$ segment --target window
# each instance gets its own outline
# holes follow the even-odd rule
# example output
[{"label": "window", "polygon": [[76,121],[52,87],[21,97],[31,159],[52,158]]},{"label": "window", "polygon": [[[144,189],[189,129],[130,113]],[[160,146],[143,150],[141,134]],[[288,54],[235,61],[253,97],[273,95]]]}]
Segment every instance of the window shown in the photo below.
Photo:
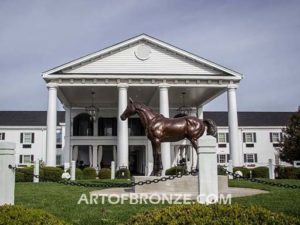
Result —
[{"label": "window", "polygon": [[29,144],[35,143],[34,142],[34,133],[30,132],[23,132],[25,133],[21,133],[20,136],[20,143]]},{"label": "window", "polygon": [[228,154],[218,154],[217,157],[217,163],[223,163],[223,164],[228,162],[230,158],[230,155]]},{"label": "window", "polygon": [[0,140],[5,140],[5,133],[0,133]]},{"label": "window", "polygon": [[218,143],[227,143],[229,138],[228,137],[228,133],[218,133]]},{"label": "window", "polygon": [[60,155],[56,155],[56,165],[60,165],[62,164],[61,160],[62,162],[62,156]]},{"label": "window", "polygon": [[243,133],[243,142],[246,143],[255,143],[256,141],[256,133],[250,132],[245,132],[247,133]]},{"label": "window", "polygon": [[145,131],[141,122],[139,118],[129,118],[128,121],[129,136],[145,136]]},{"label": "window", "polygon": [[20,164],[30,164],[34,162],[34,155],[21,155],[20,154],[19,159]]},{"label": "window", "polygon": [[273,143],[277,143],[281,142],[282,138],[282,133],[280,132],[271,132],[270,135],[270,142]]},{"label": "window", "polygon": [[98,123],[98,132],[99,136],[117,136],[117,118],[99,118]]},{"label": "window", "polygon": [[57,130],[56,133],[56,141],[58,144],[62,143],[62,131],[61,130]]},{"label": "window", "polygon": [[247,163],[257,163],[257,154],[244,154],[244,162]]}]

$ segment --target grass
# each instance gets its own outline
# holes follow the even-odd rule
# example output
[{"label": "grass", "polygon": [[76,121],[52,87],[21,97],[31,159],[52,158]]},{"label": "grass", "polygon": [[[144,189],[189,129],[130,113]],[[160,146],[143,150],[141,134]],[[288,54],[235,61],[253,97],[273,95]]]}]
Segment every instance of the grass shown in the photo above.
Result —
[{"label": "grass", "polygon": [[[147,204],[129,205],[128,203],[115,205],[107,204],[104,205],[100,204],[96,205],[76,204],[83,193],[87,194],[96,188],[91,188],[72,186],[66,186],[61,184],[49,183],[41,183],[37,184],[31,183],[16,183],[16,204],[21,204],[28,207],[35,208],[41,208],[55,215],[72,224],[116,224],[124,222],[137,213],[154,208],[163,207],[165,205],[153,205]],[[279,188],[244,181],[230,180],[230,186],[239,187],[257,188],[269,191],[271,193],[248,197],[234,198],[232,203],[239,203],[243,205],[259,205],[275,212],[282,212],[289,215],[300,217],[300,190],[294,190]],[[117,183],[122,182],[130,182],[126,180],[118,180],[112,181],[108,180],[104,181],[98,180],[89,180],[87,181],[80,181],[81,183],[86,182],[88,183],[111,182]],[[300,185],[300,180],[279,180],[279,182]]]}]

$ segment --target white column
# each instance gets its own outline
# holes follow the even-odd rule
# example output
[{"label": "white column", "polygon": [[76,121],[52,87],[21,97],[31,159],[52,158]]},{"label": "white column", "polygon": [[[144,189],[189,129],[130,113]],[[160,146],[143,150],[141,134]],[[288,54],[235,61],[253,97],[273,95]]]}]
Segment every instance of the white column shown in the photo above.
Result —
[{"label": "white column", "polygon": [[127,106],[127,92],[128,84],[119,84],[118,87],[118,135],[117,133],[118,156],[117,166],[120,167],[120,166],[129,168],[128,167],[128,119],[124,121],[122,121],[120,117],[121,115],[125,110]]},{"label": "white column", "polygon": [[269,175],[269,179],[275,179],[274,169],[273,160],[271,159],[268,160]]},{"label": "white column", "polygon": [[65,111],[65,129],[64,136],[62,137],[64,140],[63,152],[64,156],[64,163],[66,163],[70,164],[71,159],[70,154],[71,150],[70,148],[70,144],[71,126],[71,109],[67,107],[64,107]]},{"label": "white column", "polygon": [[46,148],[47,154],[46,162],[47,166],[56,166],[56,134],[57,114],[56,104],[57,94],[57,86],[54,84],[48,84],[48,102],[47,123],[47,146]]},{"label": "white column", "polygon": [[[203,106],[198,106],[197,109],[197,115],[194,116],[197,116],[199,119],[203,120],[204,116],[203,115]],[[199,169],[199,161],[197,155],[196,156],[195,154],[194,161],[196,169]],[[197,142],[197,146],[200,146],[200,139],[198,139]],[[206,128],[203,135],[204,136],[206,136]],[[196,153],[197,154],[197,150],[195,151]]]},{"label": "white column", "polygon": [[97,145],[93,145],[93,147],[92,145],[93,151],[92,156],[93,154],[92,166],[95,168],[97,168],[97,154],[98,146]]},{"label": "white column", "polygon": [[71,181],[74,181],[76,177],[76,161],[71,161],[71,170],[70,168]]},{"label": "white column", "polygon": [[39,176],[38,178],[39,174],[39,168],[40,164],[39,166],[39,160],[35,160],[37,161],[34,161],[34,173],[33,182],[35,183],[39,183]]},{"label": "white column", "polygon": [[[14,167],[16,166],[15,153],[16,144],[11,142],[1,142],[0,145],[0,205],[9,204],[14,204],[15,182],[15,171]],[[9,168],[9,165],[11,165],[11,168]]]},{"label": "white column", "polygon": [[[159,101],[160,105],[160,113],[166,117],[169,117],[169,100],[168,91],[169,85],[165,84],[160,84],[159,87],[160,93],[160,97]],[[161,143],[161,156],[163,168],[162,175],[166,174],[165,173],[165,170],[169,169],[171,166],[171,159],[170,154],[171,156],[170,147],[170,143],[168,142],[163,142],[165,143]]]},{"label": "white column", "polygon": [[236,92],[237,86],[235,85],[229,85],[228,88],[227,94],[228,100],[228,116],[229,136],[229,140],[230,154],[232,162],[234,167],[239,166],[240,166],[239,148],[238,139],[238,124],[237,109],[236,96]]},{"label": "white column", "polygon": [[217,170],[216,139],[211,136],[204,136],[200,138],[201,140],[199,143],[198,150],[197,155],[198,153],[198,159],[200,167],[198,177],[198,193],[200,197],[200,203],[210,203],[218,201],[218,179]]},{"label": "white column", "polygon": [[103,153],[103,147],[101,144],[98,148],[98,151],[97,162],[99,170],[101,169],[101,164]]}]

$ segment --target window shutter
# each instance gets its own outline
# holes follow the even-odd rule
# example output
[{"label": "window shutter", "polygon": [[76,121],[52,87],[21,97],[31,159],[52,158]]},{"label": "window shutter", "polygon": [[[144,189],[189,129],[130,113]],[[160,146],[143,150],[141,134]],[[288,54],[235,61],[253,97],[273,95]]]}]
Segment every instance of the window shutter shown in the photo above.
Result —
[{"label": "window shutter", "polygon": [[255,159],[256,164],[258,160],[257,159],[257,154],[254,154],[255,158]]},{"label": "window shutter", "polygon": [[22,163],[22,155],[19,155],[19,163]]},{"label": "window shutter", "polygon": [[272,143],[273,142],[272,133],[271,131],[270,133],[270,142]]},{"label": "window shutter", "polygon": [[229,133],[226,133],[226,142],[229,143]]},{"label": "window shutter", "polygon": [[253,133],[254,141],[255,144],[256,142],[256,133]]},{"label": "window shutter", "polygon": [[34,133],[32,133],[32,141],[30,142],[34,143]]},{"label": "window shutter", "polygon": [[216,142],[218,143],[219,142],[218,137],[219,133],[217,133],[216,138]]},{"label": "window shutter", "polygon": [[227,164],[229,162],[230,158],[230,154],[227,154]]},{"label": "window shutter", "polygon": [[283,141],[283,134],[284,133],[280,132],[280,141]]},{"label": "window shutter", "polygon": [[5,140],[5,133],[3,133],[2,136],[2,140]]},{"label": "window shutter", "polygon": [[34,162],[34,155],[31,155],[31,162]]},{"label": "window shutter", "polygon": [[245,144],[246,140],[246,136],[244,132],[243,134],[243,141]]},{"label": "window shutter", "polygon": [[247,162],[246,159],[247,161],[246,154],[244,154],[244,155],[244,160],[245,164]]},{"label": "window shutter", "polygon": [[23,133],[21,133],[20,136],[20,143],[23,143]]},{"label": "window shutter", "polygon": [[217,163],[220,163],[219,154],[217,154]]}]

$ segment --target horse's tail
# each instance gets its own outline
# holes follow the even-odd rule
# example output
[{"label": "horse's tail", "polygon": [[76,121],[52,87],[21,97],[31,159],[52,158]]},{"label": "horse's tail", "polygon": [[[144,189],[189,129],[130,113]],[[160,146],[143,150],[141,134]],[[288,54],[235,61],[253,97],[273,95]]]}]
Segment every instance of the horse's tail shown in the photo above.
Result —
[{"label": "horse's tail", "polygon": [[206,127],[207,125],[207,135],[212,135],[210,136],[216,137],[217,135],[217,126],[215,122],[213,120],[209,119],[207,119],[203,120],[203,121],[205,125]]}]

